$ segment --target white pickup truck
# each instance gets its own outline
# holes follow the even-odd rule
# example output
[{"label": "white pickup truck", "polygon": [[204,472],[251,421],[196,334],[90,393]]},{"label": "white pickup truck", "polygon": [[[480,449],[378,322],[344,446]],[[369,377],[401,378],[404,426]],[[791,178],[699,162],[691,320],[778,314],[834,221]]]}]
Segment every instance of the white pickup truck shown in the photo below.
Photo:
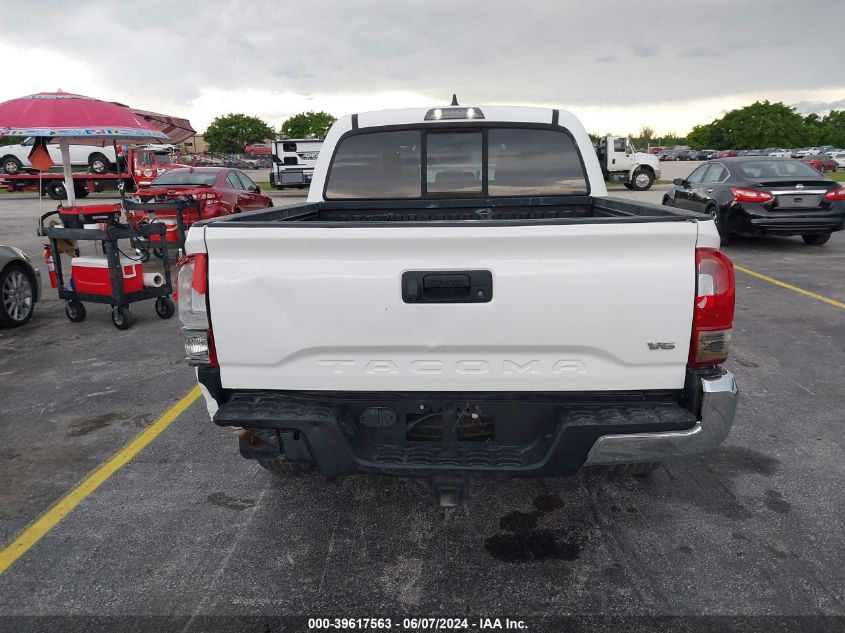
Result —
[{"label": "white pickup truck", "polygon": [[608,197],[595,151],[581,123],[566,111],[521,107],[445,107],[363,113],[341,118],[326,137],[307,202],[193,224],[187,239],[188,262],[179,273],[179,307],[188,353],[215,424],[240,428],[240,453],[274,471],[313,467],[329,478],[351,473],[380,473],[431,478],[440,504],[460,503],[470,476],[523,477],[569,475],[585,465],[615,466],[633,473],[646,472],[663,460],[711,452],[729,434],[738,396],[734,376],[721,367],[728,355],[734,309],[733,264],[719,250],[719,234],[708,215]]},{"label": "white pickup truck", "polygon": [[[87,165],[91,172],[97,174],[105,174],[117,166],[118,158],[112,145],[103,147],[77,144],[70,144],[69,149],[70,161],[73,166]],[[14,175],[26,169],[32,168],[29,158],[35,139],[31,137],[27,137],[19,144],[0,146],[0,165],[7,174]],[[59,145],[55,143],[48,143],[47,149],[51,159],[56,166],[61,166],[63,162]],[[120,151],[123,146],[118,146]]]}]

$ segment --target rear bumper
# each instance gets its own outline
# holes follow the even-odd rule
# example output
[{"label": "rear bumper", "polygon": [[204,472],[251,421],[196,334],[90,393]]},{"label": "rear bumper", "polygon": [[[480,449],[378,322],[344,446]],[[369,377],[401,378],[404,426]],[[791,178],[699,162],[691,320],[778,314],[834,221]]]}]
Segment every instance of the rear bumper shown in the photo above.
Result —
[{"label": "rear bumper", "polygon": [[838,208],[826,209],[788,209],[768,210],[762,205],[751,205],[752,208],[734,208],[729,223],[736,232],[752,235],[780,235],[784,236],[795,235],[815,234],[840,231],[845,227],[845,213]]},{"label": "rear bumper", "polygon": [[[652,462],[703,454],[715,449],[728,435],[733,422],[737,398],[736,383],[731,373],[693,374],[680,404],[678,392],[607,393],[597,394],[345,394],[224,391],[215,370],[200,368],[197,374],[216,424],[255,430],[250,446],[240,448],[243,455],[256,458],[277,456],[282,445],[296,455],[310,454],[323,475],[330,477],[355,473],[376,473],[423,477],[451,476],[524,477],[573,475],[581,466]],[[411,440],[406,421],[421,410],[438,412],[444,436],[432,441]],[[468,441],[460,439],[461,428],[472,430],[482,431],[490,424],[490,437]],[[476,422],[465,415],[468,410],[480,412]]]},{"label": "rear bumper", "polygon": [[706,454],[715,450],[728,435],[732,427],[737,404],[738,392],[734,375],[726,371],[722,376],[701,379],[702,395],[700,418],[691,429],[682,431],[654,433],[607,435],[601,437],[595,442],[586,459],[585,465],[610,465],[615,464],[657,462],[672,458]]}]

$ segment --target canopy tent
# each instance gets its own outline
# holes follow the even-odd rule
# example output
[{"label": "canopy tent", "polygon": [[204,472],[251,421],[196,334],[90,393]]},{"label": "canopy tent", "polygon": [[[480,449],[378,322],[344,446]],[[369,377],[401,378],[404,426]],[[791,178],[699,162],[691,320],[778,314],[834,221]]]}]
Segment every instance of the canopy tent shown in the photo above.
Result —
[{"label": "canopy tent", "polygon": [[197,134],[187,119],[170,116],[153,112],[130,108],[132,113],[142,118],[150,125],[165,133],[170,143],[177,144]]},{"label": "canopy tent", "polygon": [[110,143],[116,146],[116,141],[151,142],[160,142],[169,138],[167,134],[127,107],[85,96],[58,91],[30,95],[0,103],[0,136],[19,137],[41,137],[52,140],[58,139],[60,147],[69,206],[74,206],[75,200],[69,151],[69,140],[79,143],[103,146]]}]

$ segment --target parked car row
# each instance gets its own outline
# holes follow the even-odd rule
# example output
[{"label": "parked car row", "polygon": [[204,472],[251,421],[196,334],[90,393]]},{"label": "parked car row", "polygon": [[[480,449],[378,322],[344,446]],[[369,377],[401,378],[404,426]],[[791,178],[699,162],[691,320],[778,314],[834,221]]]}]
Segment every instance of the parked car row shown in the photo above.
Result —
[{"label": "parked car row", "polygon": [[209,153],[183,154],[179,157],[180,163],[196,167],[223,167],[233,169],[268,169],[272,167],[272,161],[268,158],[250,158],[243,155],[219,153]]},{"label": "parked car row", "polygon": [[687,149],[663,150],[656,154],[660,161],[697,161],[710,160],[715,158],[756,157],[798,158],[822,172],[830,172],[845,168],[845,150],[833,148],[831,145],[821,147],[803,148],[797,149],[775,148],[740,150],[727,149],[719,151],[708,149],[699,150]]},{"label": "parked car row", "polygon": [[717,154],[716,150],[706,149],[701,150],[682,149],[664,150],[656,153],[659,160],[664,161],[693,161],[708,160],[712,158]]}]

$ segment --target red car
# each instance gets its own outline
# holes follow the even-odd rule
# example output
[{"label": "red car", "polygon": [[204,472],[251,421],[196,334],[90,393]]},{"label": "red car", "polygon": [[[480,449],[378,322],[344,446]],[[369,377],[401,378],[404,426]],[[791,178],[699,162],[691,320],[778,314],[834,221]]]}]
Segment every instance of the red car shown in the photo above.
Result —
[{"label": "red car", "polygon": [[800,159],[804,162],[823,173],[828,171],[833,172],[837,171],[838,165],[836,161],[829,157],[824,155],[810,155]]},{"label": "red car", "polygon": [[[200,220],[274,206],[272,201],[246,174],[236,169],[215,167],[175,168],[160,175],[148,186],[140,188],[134,196],[142,202],[174,202],[173,209],[156,210],[154,219],[165,224],[167,229],[166,238],[167,243],[179,243],[178,229],[176,221],[176,201],[188,199],[199,203],[199,213],[193,205],[183,211],[183,220],[186,228]],[[147,211],[129,211],[129,220],[133,225],[150,220]]]},{"label": "red car", "polygon": [[726,150],[716,153],[712,158],[728,158],[737,157],[738,155],[737,150]]},{"label": "red car", "polygon": [[271,156],[271,148],[268,144],[255,143],[246,145],[244,149],[245,154],[250,155],[267,156]]}]

